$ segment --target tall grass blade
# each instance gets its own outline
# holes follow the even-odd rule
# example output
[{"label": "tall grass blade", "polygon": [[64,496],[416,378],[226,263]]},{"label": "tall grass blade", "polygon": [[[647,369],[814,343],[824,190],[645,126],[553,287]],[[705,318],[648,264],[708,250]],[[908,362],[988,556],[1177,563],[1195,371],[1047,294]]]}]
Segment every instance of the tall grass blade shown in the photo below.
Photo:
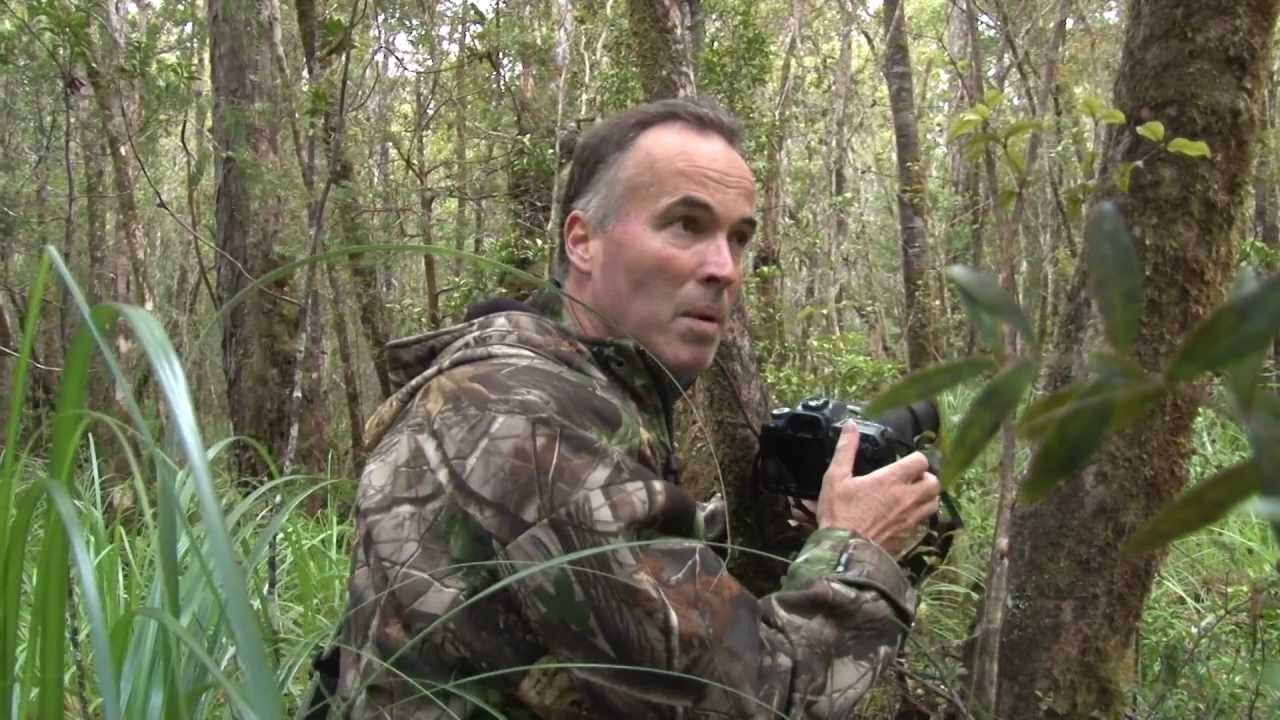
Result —
[{"label": "tall grass blade", "polygon": [[[58,518],[54,502],[48,504],[40,571],[33,596],[33,625],[39,636],[40,683],[38,701],[39,717],[55,717],[62,713],[64,704],[64,669],[67,656],[66,610],[69,579],[67,534]],[[83,324],[75,337],[64,362],[53,425],[48,466],[48,482],[68,492],[72,486],[80,441],[85,427],[84,410],[86,402],[88,369],[92,358],[92,337]],[[103,313],[90,315],[88,324],[92,325]]]},{"label": "tall grass blade", "polygon": [[215,489],[186,379],[174,350],[159,322],[147,312],[133,306],[118,306],[119,311],[132,330],[151,365],[153,376],[167,403],[175,439],[185,457],[197,499],[208,549],[222,586],[222,600],[236,644],[237,656],[246,681],[247,699],[257,717],[277,718],[283,715],[280,690],[276,685],[257,617],[251,607],[244,570],[237,558]]},{"label": "tall grass blade", "polygon": [[[18,440],[28,377],[44,291],[50,268],[49,258],[41,258],[32,281],[31,294],[23,326],[13,379],[3,449],[0,453],[0,548],[25,547],[29,518],[18,517],[11,521],[10,517],[17,491],[16,480],[19,463]],[[14,712],[15,666],[17,657],[18,617],[17,606],[21,583],[23,556],[5,552],[0,560],[0,577],[6,582],[0,606],[4,611],[0,618],[0,696],[0,720],[9,720]]]},{"label": "tall grass blade", "polygon": [[108,720],[116,720],[122,717],[118,693],[118,681],[112,654],[106,613],[98,586],[94,560],[91,556],[84,541],[84,536],[69,494],[65,488],[47,479],[42,483],[69,539],[75,560],[74,564],[82,591],[81,602],[89,622],[90,635],[94,651],[95,674],[102,703],[101,714]]}]

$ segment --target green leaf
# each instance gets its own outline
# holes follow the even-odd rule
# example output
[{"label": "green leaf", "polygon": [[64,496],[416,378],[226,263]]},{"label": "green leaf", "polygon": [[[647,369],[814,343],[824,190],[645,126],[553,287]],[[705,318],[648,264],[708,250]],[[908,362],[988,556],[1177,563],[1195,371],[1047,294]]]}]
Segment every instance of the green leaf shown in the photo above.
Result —
[{"label": "green leaf", "polygon": [[1165,133],[1165,128],[1161,122],[1153,120],[1142,124],[1136,128],[1137,134],[1156,143],[1162,143]]},{"label": "green leaf", "polygon": [[966,112],[959,115],[952,120],[947,135],[948,141],[970,134],[982,126],[983,119],[975,114],[970,112]]},{"label": "green leaf", "polygon": [[1226,515],[1231,508],[1260,490],[1260,474],[1253,462],[1245,462],[1228,468],[1201,482],[1159,512],[1157,516],[1134,534],[1121,549],[1126,554],[1137,554],[1156,549],[1209,525]]},{"label": "green leaf", "polygon": [[863,411],[868,417],[874,417],[888,409],[904,406],[920,400],[931,399],[949,389],[983,373],[994,366],[993,359],[986,357],[973,357],[933,366],[911,374],[896,383],[878,395]]},{"label": "green leaf", "polygon": [[1019,424],[1019,431],[1027,439],[1040,443],[1053,428],[1067,416],[1079,412],[1091,412],[1090,408],[1096,405],[1107,405],[1115,407],[1110,430],[1117,431],[1128,426],[1166,392],[1166,387],[1158,382],[1123,380],[1116,382],[1094,380],[1083,385],[1073,386],[1036,401],[1024,414]]},{"label": "green leaf", "polygon": [[1041,440],[1033,455],[1027,477],[1021,488],[1021,497],[1028,502],[1038,502],[1063,479],[1087,466],[1092,456],[1102,444],[1115,414],[1116,404],[1114,395],[1104,394],[1068,406],[1055,413],[1056,420]]},{"label": "green leaf", "polygon": [[1267,279],[1251,290],[1233,298],[1217,308],[1194,329],[1169,367],[1166,374],[1171,381],[1189,381],[1204,372],[1225,367],[1252,353],[1263,350],[1280,331],[1280,274]]},{"label": "green leaf", "polygon": [[995,279],[987,273],[961,265],[952,265],[945,270],[947,275],[957,287],[963,303],[971,318],[977,321],[979,317],[992,317],[1017,329],[1029,343],[1035,344],[1035,336],[1029,321],[1022,309],[1010,294],[998,285]]},{"label": "green leaf", "polygon": [[1098,351],[1090,354],[1087,363],[1089,368],[1097,379],[1110,386],[1121,386],[1127,384],[1139,383],[1147,380],[1146,373],[1134,358],[1119,353],[1107,351]]},{"label": "green leaf", "polygon": [[[1097,161],[1097,152],[1091,149],[1085,151],[1082,162],[1082,168],[1081,173],[1084,178],[1092,178],[1094,174]],[[1088,183],[1087,179],[1085,182]]]},{"label": "green leaf", "polygon": [[1112,179],[1117,188],[1123,193],[1128,193],[1130,188],[1132,171],[1137,164],[1133,162],[1122,162],[1116,168],[1112,175]]},{"label": "green leaf", "polygon": [[1006,146],[1004,155],[1008,166],[1015,176],[1020,178],[1024,173],[1026,168],[1025,157],[1021,150],[1015,147]]},{"label": "green leaf", "polygon": [[1088,95],[1081,99],[1081,109],[1091,118],[1097,120],[1104,110],[1103,102],[1097,97],[1092,95]]},{"label": "green leaf", "polygon": [[1019,120],[1011,124],[1000,134],[1003,139],[1008,140],[1043,128],[1045,124],[1041,121],[1036,119]]},{"label": "green leaf", "polygon": [[985,105],[991,108],[997,107],[1003,103],[1004,97],[1003,93],[993,88],[986,91],[984,95],[984,101]]},{"label": "green leaf", "polygon": [[982,120],[988,120],[991,114],[991,108],[982,103],[977,103],[971,108],[971,112]]},{"label": "green leaf", "polygon": [[1091,213],[1085,231],[1085,256],[1088,272],[1090,294],[1096,304],[1104,322],[1107,337],[1113,349],[1121,353],[1128,352],[1136,338],[1143,297],[1142,286],[1143,272],[1123,217],[1116,206],[1109,202],[1098,203]]},{"label": "green leaf", "polygon": [[1114,108],[1106,108],[1100,115],[1099,120],[1105,124],[1122,125],[1126,123],[1127,119],[1123,112]]},{"label": "green leaf", "polygon": [[944,449],[942,475],[950,481],[957,480],[979,455],[1003,423],[1014,411],[1035,378],[1039,365],[1033,358],[1022,358],[1002,371],[983,387],[966,412],[955,432],[947,436]]},{"label": "green leaf", "polygon": [[1174,137],[1166,147],[1168,151],[1192,157],[1212,158],[1212,155],[1208,144],[1202,141],[1195,141],[1180,137]]},{"label": "green leaf", "polygon": [[1023,412],[1018,421],[1017,428],[1020,435],[1025,438],[1034,440],[1052,425],[1052,419],[1043,423],[1043,419],[1082,396],[1088,386],[1080,385],[1071,385],[1057,391],[1034,400]]}]

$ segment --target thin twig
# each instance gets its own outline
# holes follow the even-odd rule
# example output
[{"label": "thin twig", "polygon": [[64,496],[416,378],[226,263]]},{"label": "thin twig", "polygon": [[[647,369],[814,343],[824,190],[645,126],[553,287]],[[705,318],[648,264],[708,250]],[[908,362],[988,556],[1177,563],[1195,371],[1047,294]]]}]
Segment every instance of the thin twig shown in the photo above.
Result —
[{"label": "thin twig", "polygon": [[[36,368],[51,372],[62,372],[63,368],[44,365],[29,357],[27,361]],[[21,358],[20,354],[10,348],[0,345],[0,352],[16,358]]]},{"label": "thin twig", "polygon": [[[257,281],[239,261],[212,242],[206,239],[176,215],[153,180],[136,146],[131,126],[124,108],[121,106],[121,116],[123,120],[126,138],[131,151],[148,185],[155,196],[157,205],[163,210],[185,231],[195,240],[208,246],[234,266],[252,283]],[[301,303],[271,290],[264,285],[257,288],[263,293],[294,306],[301,307]],[[215,307],[219,304],[216,297],[210,297]]]}]

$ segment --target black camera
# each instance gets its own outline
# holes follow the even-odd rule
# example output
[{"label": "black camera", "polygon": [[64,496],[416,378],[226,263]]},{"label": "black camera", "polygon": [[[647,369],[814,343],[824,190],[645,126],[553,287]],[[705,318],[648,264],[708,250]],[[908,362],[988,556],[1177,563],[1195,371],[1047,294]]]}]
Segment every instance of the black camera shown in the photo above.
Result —
[{"label": "black camera", "polygon": [[803,499],[816,499],[821,489],[823,476],[833,456],[838,439],[845,425],[856,422],[860,435],[853,475],[864,475],[931,444],[939,432],[940,418],[936,404],[929,400],[890,410],[874,418],[864,418],[860,406],[826,398],[814,397],[805,400],[796,407],[775,409],[761,430],[757,471],[764,488],[775,493]]}]

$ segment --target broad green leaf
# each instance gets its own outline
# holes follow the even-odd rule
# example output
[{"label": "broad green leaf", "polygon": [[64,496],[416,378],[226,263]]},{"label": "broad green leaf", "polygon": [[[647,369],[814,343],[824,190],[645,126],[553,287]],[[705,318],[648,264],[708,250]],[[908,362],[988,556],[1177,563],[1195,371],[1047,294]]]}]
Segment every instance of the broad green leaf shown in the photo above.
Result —
[{"label": "broad green leaf", "polygon": [[[1038,431],[1043,419],[1080,397],[1088,388],[1082,385],[1071,385],[1037,399],[1030,403],[1018,419],[1017,428],[1019,435],[1025,438],[1032,439],[1039,437]],[[1042,427],[1045,429],[1052,424],[1051,420]]]},{"label": "broad green leaf", "polygon": [[1114,352],[1106,351],[1090,353],[1087,363],[1088,367],[1095,377],[1101,381],[1110,385],[1117,385],[1125,383],[1138,383],[1147,381],[1146,373],[1134,358]]},{"label": "broad green leaf", "polygon": [[1251,290],[1233,298],[1217,308],[1194,329],[1168,368],[1166,375],[1172,381],[1189,381],[1204,372],[1223,368],[1253,353],[1264,349],[1280,331],[1280,274],[1267,279]]},{"label": "broad green leaf", "polygon": [[1137,163],[1131,162],[1122,162],[1117,166],[1112,175],[1113,182],[1122,193],[1128,193],[1130,188],[1132,172]]},{"label": "broad green leaf", "polygon": [[1123,546],[1122,551],[1127,554],[1138,554],[1159,548],[1177,539],[1209,525],[1227,514],[1231,508],[1260,490],[1260,475],[1256,466],[1251,462],[1245,462],[1226,469],[1200,483],[1160,511],[1157,516],[1134,534]]},{"label": "broad green leaf", "polygon": [[967,135],[975,131],[981,127],[983,121],[981,117],[969,112],[965,112],[954,118],[951,122],[947,135],[948,141]]},{"label": "broad green leaf", "polygon": [[1021,488],[1021,497],[1028,502],[1038,502],[1063,479],[1086,467],[1093,455],[1104,441],[1115,413],[1115,397],[1109,394],[1104,394],[1068,405],[1055,413],[1057,419],[1040,441],[1033,455],[1027,477]]},{"label": "broad green leaf", "polygon": [[1103,103],[1098,97],[1091,95],[1087,95],[1081,99],[1081,107],[1089,117],[1096,120],[1103,111],[1104,107]]},{"label": "broad green leaf", "polygon": [[1082,163],[1082,168],[1081,173],[1084,178],[1092,178],[1095,172],[1095,168],[1097,163],[1097,152],[1091,149],[1085,151]]},{"label": "broad green leaf", "polygon": [[1022,358],[999,373],[981,389],[954,432],[947,436],[943,457],[942,475],[949,481],[957,480],[979,455],[1006,419],[1011,416],[1036,376],[1038,364],[1033,358]]},{"label": "broad green leaf", "polygon": [[1033,131],[1042,129],[1044,125],[1042,121],[1035,119],[1019,120],[1011,124],[1001,133],[1002,138],[1007,140],[1029,133]]},{"label": "broad green leaf", "polygon": [[993,88],[986,91],[984,95],[984,101],[985,105],[991,108],[997,107],[1003,103],[1004,98],[1004,94]]},{"label": "broad green leaf", "polygon": [[1025,157],[1021,150],[1015,147],[1005,146],[1005,155],[1007,164],[1015,176],[1020,178],[1024,173],[1026,168]]},{"label": "broad green leaf", "polygon": [[962,265],[952,265],[945,270],[947,275],[957,287],[962,300],[971,318],[986,316],[997,319],[1015,328],[1031,344],[1035,344],[1035,336],[1030,323],[1022,309],[1010,294],[998,285],[995,279],[987,273]]},{"label": "broad green leaf", "polygon": [[1177,153],[1191,157],[1196,157],[1211,158],[1212,155],[1208,144],[1202,141],[1195,141],[1180,137],[1174,137],[1166,147],[1171,152]]},{"label": "broad green leaf", "polygon": [[991,114],[991,108],[982,103],[977,103],[971,108],[971,112],[983,120],[988,120]]},{"label": "broad green leaf", "polygon": [[1114,108],[1108,108],[1100,114],[1099,120],[1105,124],[1122,125],[1126,123],[1127,119],[1123,112]]},{"label": "broad green leaf", "polygon": [[1166,392],[1166,387],[1157,382],[1122,380],[1118,382],[1095,380],[1086,384],[1073,386],[1041,399],[1028,408],[1019,424],[1019,431],[1023,437],[1038,443],[1065,417],[1072,413],[1087,411],[1093,405],[1104,404],[1116,408],[1110,425],[1113,431],[1125,428],[1135,420]]},{"label": "broad green leaf", "polygon": [[1121,353],[1129,351],[1137,334],[1139,317],[1143,300],[1142,286],[1143,272],[1133,245],[1132,237],[1117,207],[1109,202],[1098,203],[1091,213],[1085,231],[1085,257],[1087,264],[1090,293],[1102,317],[1108,339],[1113,349]]},{"label": "broad green leaf", "polygon": [[1163,125],[1160,121],[1149,121],[1137,127],[1136,130],[1137,134],[1156,143],[1162,143],[1165,133],[1165,129]]},{"label": "broad green leaf", "polygon": [[878,395],[864,410],[865,415],[873,417],[888,409],[904,406],[920,400],[931,399],[949,389],[983,373],[994,366],[993,360],[987,357],[973,357],[933,366],[911,374],[893,385]]}]

